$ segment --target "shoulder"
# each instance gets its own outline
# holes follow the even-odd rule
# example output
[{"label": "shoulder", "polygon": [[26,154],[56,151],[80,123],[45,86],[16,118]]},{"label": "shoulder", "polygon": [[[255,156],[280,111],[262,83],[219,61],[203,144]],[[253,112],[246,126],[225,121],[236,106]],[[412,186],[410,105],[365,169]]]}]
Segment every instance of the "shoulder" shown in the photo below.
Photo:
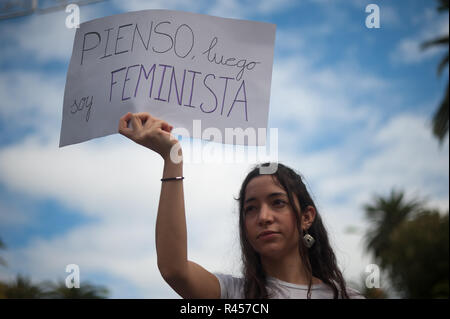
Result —
[{"label": "shoulder", "polygon": [[[357,289],[350,287],[346,282],[345,286],[345,290],[350,300],[351,299],[366,299],[363,294],[361,294]],[[334,282],[339,292],[338,295],[338,299],[343,299],[342,288],[337,282]],[[323,283],[321,284],[328,289],[329,289],[330,294],[332,299],[334,297],[334,293],[332,287]]]},{"label": "shoulder", "polygon": [[[307,298],[307,293],[308,287],[304,285],[300,285],[289,283],[273,278],[268,278],[268,288],[272,299],[273,298],[287,298],[300,299]],[[220,299],[244,299],[244,279],[241,277],[237,277],[229,274],[217,273],[213,273],[219,281],[221,294],[220,295]],[[322,283],[311,286],[311,299],[329,299],[333,298],[333,290],[327,285]],[[345,288],[350,299],[366,299],[360,292],[355,289],[349,287]]]},{"label": "shoulder", "polygon": [[244,279],[240,277],[236,277],[228,274],[214,273],[219,281],[221,293],[220,299],[240,299],[244,298]]},{"label": "shoulder", "polygon": [[[285,282],[280,280],[276,278],[269,277],[268,281],[269,287],[271,291],[271,298],[296,299],[307,299],[309,289],[308,285],[303,285]],[[311,285],[310,292],[310,299],[334,299],[334,291],[332,287],[322,282]],[[346,287],[346,291],[350,299],[364,299],[364,297],[356,290],[350,287]],[[342,298],[342,294],[340,292],[338,299]]]},{"label": "shoulder", "polygon": [[363,294],[362,294],[357,290],[353,288],[349,287],[348,286],[346,290],[350,299],[366,299]]},{"label": "shoulder", "polygon": [[[347,284],[345,290],[347,294],[349,299],[366,299],[358,290],[348,286]],[[338,284],[336,284],[336,285],[339,290],[338,298],[340,299],[344,299],[343,298],[342,292]],[[332,292],[332,288],[328,286],[324,284],[324,286],[327,286],[327,287],[330,291],[333,296],[335,294]],[[332,296],[331,298],[333,298]]]}]

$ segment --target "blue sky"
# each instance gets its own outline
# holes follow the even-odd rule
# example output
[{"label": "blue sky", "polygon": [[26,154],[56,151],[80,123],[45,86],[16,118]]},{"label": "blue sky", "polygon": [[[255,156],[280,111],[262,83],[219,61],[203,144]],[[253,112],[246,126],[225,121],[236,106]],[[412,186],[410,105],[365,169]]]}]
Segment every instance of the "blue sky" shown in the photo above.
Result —
[{"label": "blue sky", "polygon": [[[445,51],[441,49],[418,50],[421,42],[448,33],[448,15],[437,13],[435,1],[328,1],[324,0],[244,1],[137,1],[108,0],[100,3],[80,7],[82,22],[109,15],[144,9],[172,9],[233,18],[269,22],[277,25],[269,118],[269,127],[278,128],[278,159],[298,170],[305,176],[330,233],[344,276],[351,281],[358,280],[372,260],[363,249],[361,237],[367,227],[362,207],[375,194],[386,195],[393,187],[404,190],[409,197],[426,197],[430,206],[447,212],[449,204],[449,147],[448,136],[441,145],[431,136],[430,119],[442,97],[448,78],[448,67],[439,78],[435,70]],[[0,279],[11,279],[19,272],[30,276],[36,281],[66,278],[65,265],[73,263],[80,265],[81,279],[108,286],[113,298],[178,298],[162,280],[156,266],[154,238],[155,217],[158,202],[162,162],[157,155],[134,144],[120,136],[114,135],[58,149],[65,79],[73,44],[74,31],[65,27],[66,12],[60,11],[0,21],[0,197],[0,236],[8,247],[2,253],[9,266],[0,268]],[[251,164],[185,163],[185,193],[190,258],[212,271],[239,274],[239,252],[236,207],[233,198]],[[380,6],[380,29],[367,29],[365,8],[370,2]],[[357,231],[347,232],[352,225]]]}]

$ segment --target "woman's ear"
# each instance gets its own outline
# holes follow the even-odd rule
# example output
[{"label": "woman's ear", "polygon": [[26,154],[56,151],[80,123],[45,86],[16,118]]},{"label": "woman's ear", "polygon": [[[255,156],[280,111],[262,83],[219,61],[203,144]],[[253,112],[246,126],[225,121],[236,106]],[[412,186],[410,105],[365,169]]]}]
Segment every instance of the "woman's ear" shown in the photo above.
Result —
[{"label": "woman's ear", "polygon": [[312,206],[307,206],[306,210],[302,212],[301,219],[302,217],[302,227],[304,231],[310,228],[315,219],[316,215],[316,211],[314,207]]}]

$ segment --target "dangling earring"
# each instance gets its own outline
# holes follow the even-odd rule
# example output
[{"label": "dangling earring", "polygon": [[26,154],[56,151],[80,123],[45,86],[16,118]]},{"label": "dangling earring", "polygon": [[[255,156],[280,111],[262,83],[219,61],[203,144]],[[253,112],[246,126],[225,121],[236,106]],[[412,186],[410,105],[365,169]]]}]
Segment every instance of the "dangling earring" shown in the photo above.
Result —
[{"label": "dangling earring", "polygon": [[307,248],[311,248],[315,242],[315,239],[310,235],[309,235],[307,230],[305,230],[306,234],[303,237],[303,241],[305,245]]}]

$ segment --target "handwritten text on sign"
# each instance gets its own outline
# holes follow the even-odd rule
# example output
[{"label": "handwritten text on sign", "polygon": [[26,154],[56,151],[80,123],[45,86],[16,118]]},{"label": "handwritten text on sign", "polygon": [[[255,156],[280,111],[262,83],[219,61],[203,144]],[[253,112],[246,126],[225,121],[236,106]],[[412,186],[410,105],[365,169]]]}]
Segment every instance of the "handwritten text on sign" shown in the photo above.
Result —
[{"label": "handwritten text on sign", "polygon": [[[201,120],[203,127],[213,127],[224,133],[226,128],[267,128],[275,32],[275,26],[271,24],[215,17],[184,12],[160,10],[146,10],[97,19],[81,24],[76,33],[65,90],[60,146],[86,141],[92,138],[117,133],[118,119],[127,112],[147,112],[168,122],[175,127],[183,127],[194,137],[193,120]],[[256,143],[264,145],[265,138]]]}]

